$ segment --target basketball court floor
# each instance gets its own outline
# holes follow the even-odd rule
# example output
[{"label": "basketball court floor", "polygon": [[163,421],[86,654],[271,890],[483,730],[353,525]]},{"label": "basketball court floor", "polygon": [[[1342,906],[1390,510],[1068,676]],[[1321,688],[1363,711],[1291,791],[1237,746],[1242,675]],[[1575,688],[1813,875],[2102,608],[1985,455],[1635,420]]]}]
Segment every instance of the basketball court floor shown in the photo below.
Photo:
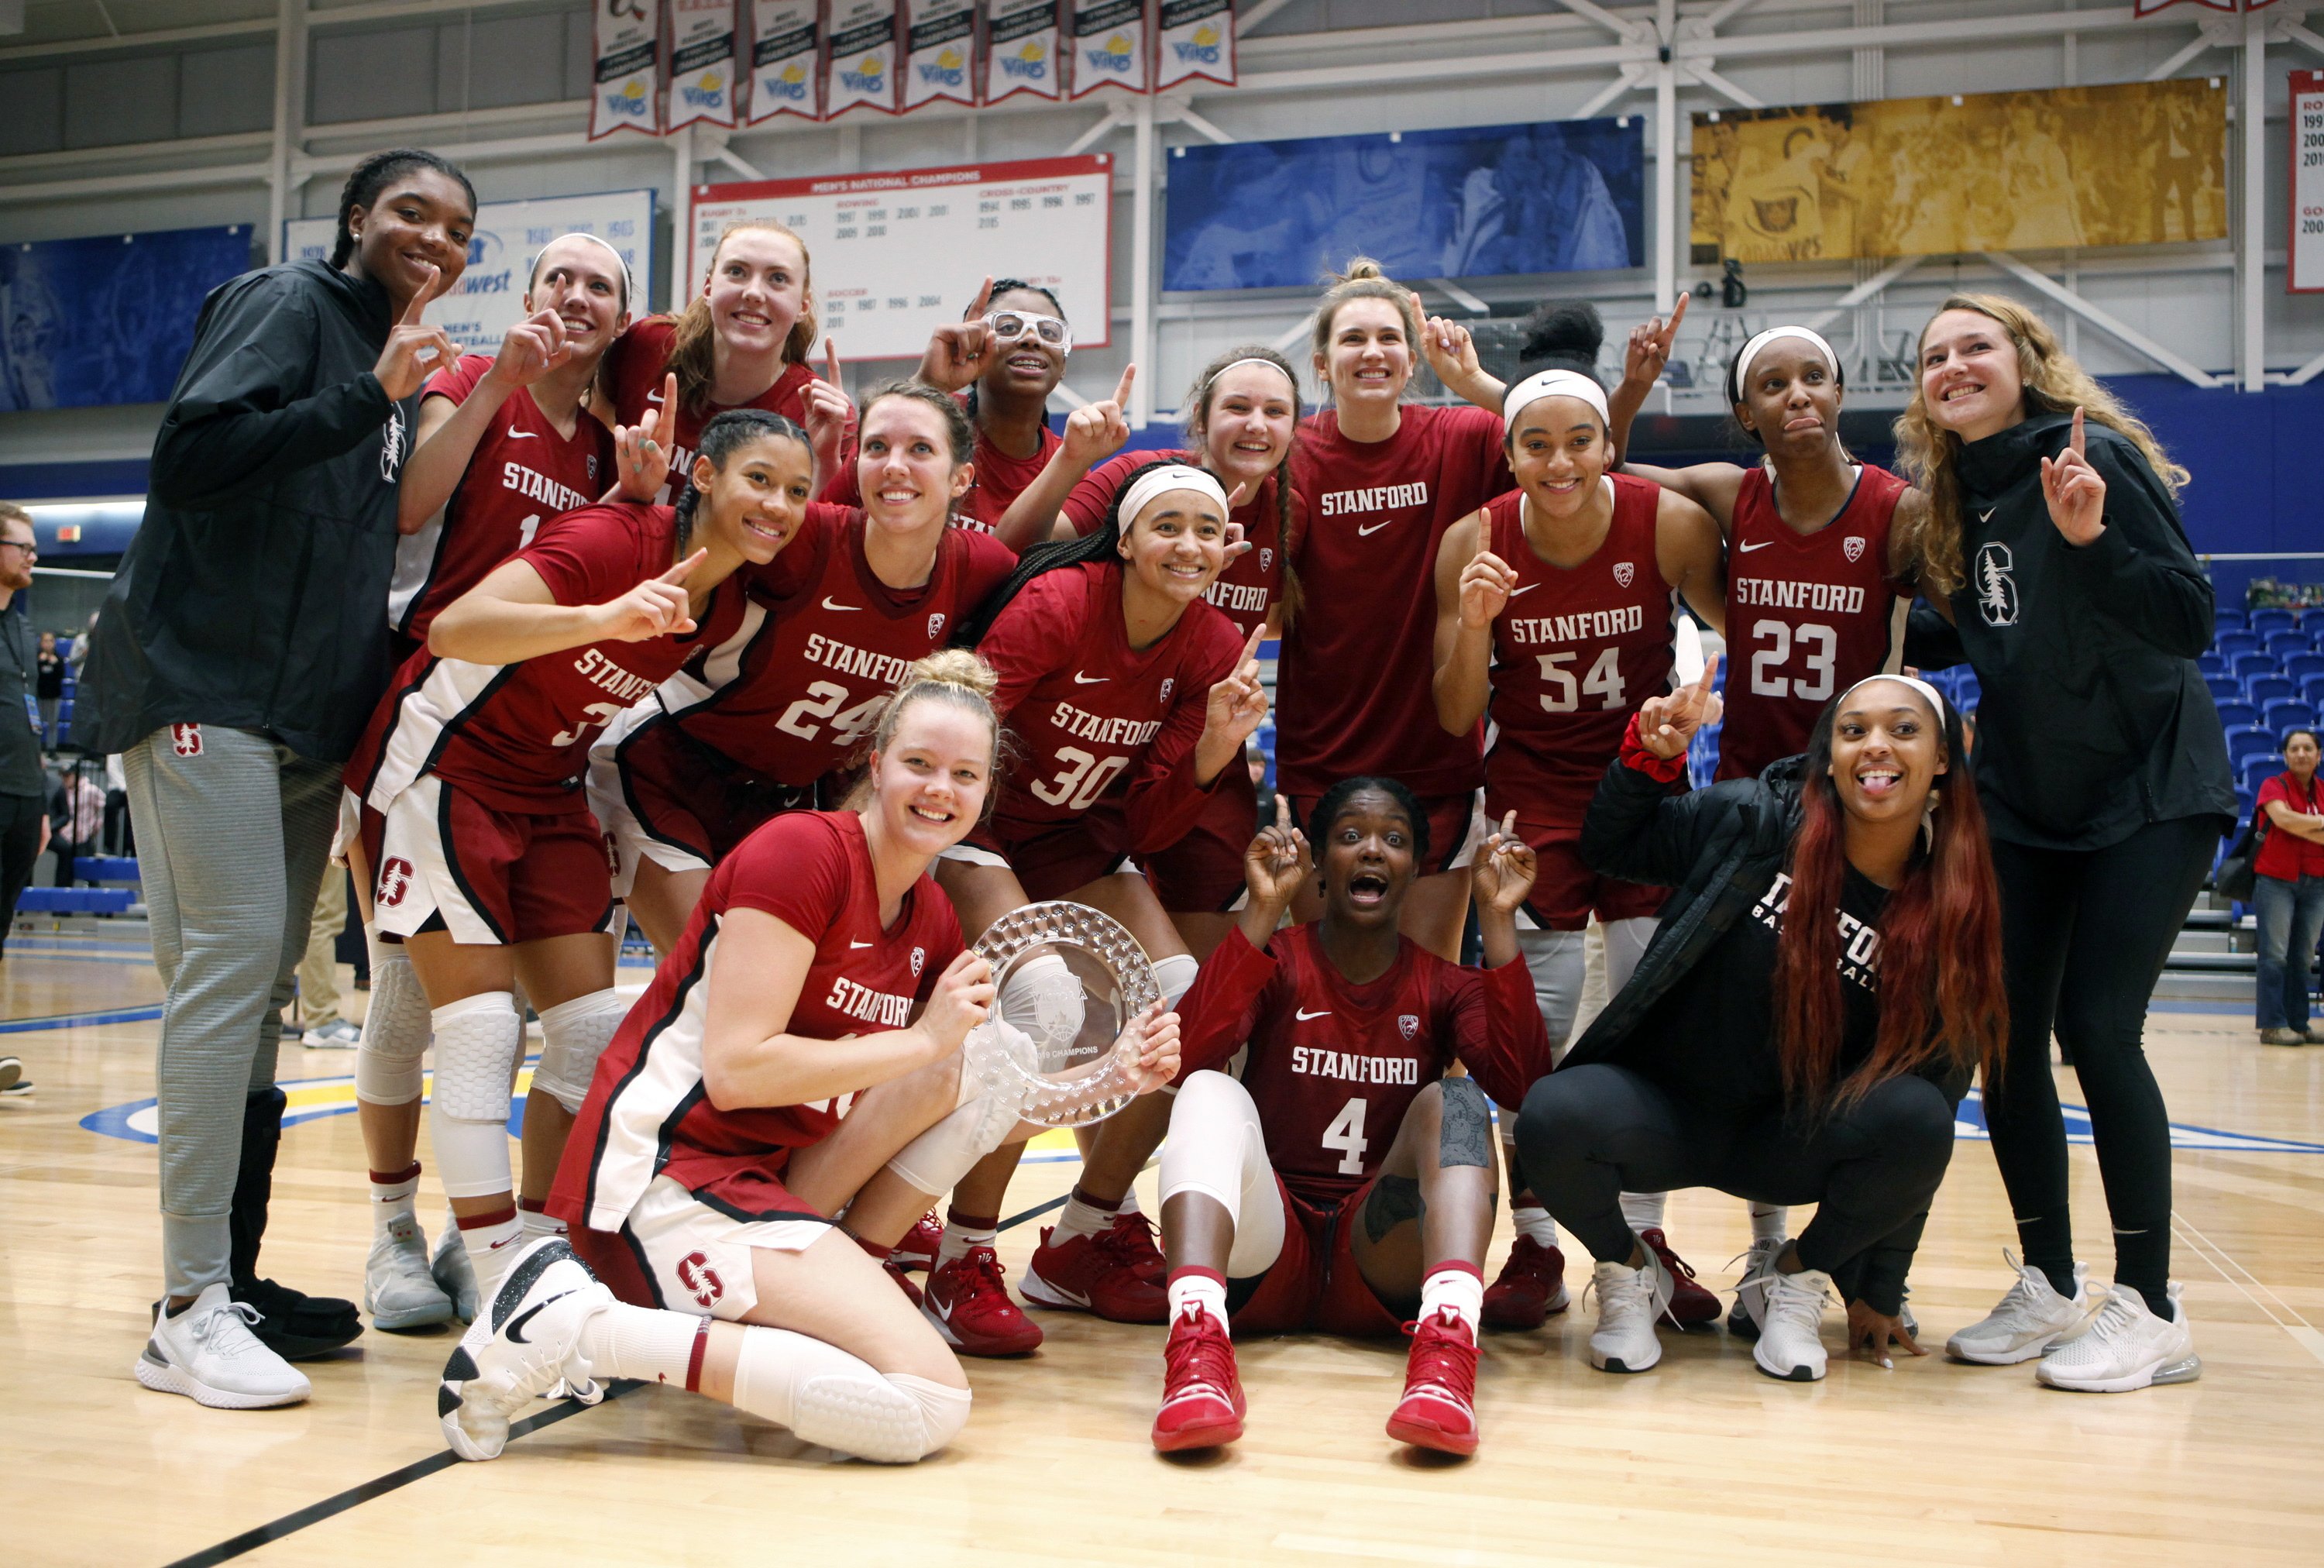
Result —
[{"label": "basketball court floor", "polygon": [[[2248,1011],[2156,1010],[2148,1038],[2177,1126],[2178,1262],[2207,1372],[2198,1383],[2107,1397],[2039,1389],[2031,1371],[1900,1358],[1894,1370],[1835,1357],[1828,1381],[1803,1387],[1768,1380],[1718,1331],[1669,1335],[1659,1369],[1622,1379],[1587,1365],[1586,1259],[1568,1259],[1575,1307],[1536,1334],[1488,1336],[1479,1388],[1484,1449],[1467,1463],[1415,1455],[1381,1431],[1401,1384],[1401,1349],[1300,1337],[1241,1345],[1250,1435],[1230,1452],[1166,1462],[1146,1441],[1160,1378],[1161,1331],[1045,1314],[1046,1348],[1019,1362],[971,1361],[975,1415],[950,1450],[910,1470],[844,1462],[715,1404],[661,1388],[633,1388],[592,1410],[543,1401],[532,1429],[490,1465],[451,1461],[434,1419],[434,1388],[452,1336],[368,1333],[332,1360],[308,1364],[312,1400],[283,1410],[230,1414],[141,1389],[130,1374],[157,1283],[151,1056],[160,987],[141,943],[24,934],[0,967],[0,1050],[23,1056],[38,1095],[0,1103],[0,1356],[15,1370],[0,1407],[0,1558],[13,1564],[217,1563],[365,1564],[1342,1562],[1434,1564],[2055,1563],[2324,1563],[2324,1052],[2255,1046]],[[305,1290],[358,1296],[369,1231],[347,1054],[289,1050],[281,1065],[293,1105],[277,1172],[266,1271]],[[1971,1105],[1913,1279],[1913,1303],[1930,1344],[1985,1313],[2006,1284],[2007,1209]],[[1673,1199],[1670,1234],[1711,1286],[1728,1287],[1748,1235],[1740,1203],[1698,1192]],[[1069,1145],[1019,1174],[1000,1251],[1015,1277],[1074,1174]],[[2086,1144],[2076,1146],[2076,1222],[2096,1274],[2109,1268],[2099,1182]],[[420,1213],[440,1222],[432,1178]]]}]

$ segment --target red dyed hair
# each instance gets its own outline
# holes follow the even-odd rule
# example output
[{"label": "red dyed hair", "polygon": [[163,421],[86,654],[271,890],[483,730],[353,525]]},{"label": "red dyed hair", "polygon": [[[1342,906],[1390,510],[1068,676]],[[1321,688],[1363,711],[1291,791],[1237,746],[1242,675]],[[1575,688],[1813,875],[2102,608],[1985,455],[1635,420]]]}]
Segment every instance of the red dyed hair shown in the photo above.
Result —
[{"label": "red dyed hair", "polygon": [[1802,797],[1803,818],[1791,844],[1791,885],[1779,936],[1775,992],[1777,1048],[1786,1094],[1824,1107],[1845,1106],[1880,1083],[1941,1060],[1981,1071],[1989,1083],[1998,1073],[2007,1028],[1997,892],[1983,814],[1967,764],[1968,750],[1958,715],[1948,707],[1941,724],[1950,770],[1940,778],[1941,792],[1926,853],[1916,853],[1886,898],[1877,921],[1879,1025],[1872,1052],[1845,1080],[1837,1082],[1843,1023],[1838,913],[1845,872],[1841,804],[1829,770],[1838,698],[1821,715],[1809,745]]}]

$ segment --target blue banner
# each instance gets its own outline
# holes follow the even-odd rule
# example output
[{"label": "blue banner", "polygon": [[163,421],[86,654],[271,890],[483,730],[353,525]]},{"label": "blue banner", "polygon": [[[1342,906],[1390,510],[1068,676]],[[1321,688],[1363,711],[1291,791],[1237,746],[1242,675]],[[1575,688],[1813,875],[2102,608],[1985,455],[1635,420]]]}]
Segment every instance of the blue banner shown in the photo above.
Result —
[{"label": "blue banner", "polygon": [[0,247],[0,411],[164,401],[189,351],[202,300],[215,286],[250,269],[251,228],[236,226],[25,243]]},{"label": "blue banner", "polygon": [[1643,262],[1644,122],[1626,117],[1174,148],[1168,171],[1164,289],[1176,291],[1312,286],[1354,254],[1370,255],[1394,278],[1467,278],[1635,267]]}]

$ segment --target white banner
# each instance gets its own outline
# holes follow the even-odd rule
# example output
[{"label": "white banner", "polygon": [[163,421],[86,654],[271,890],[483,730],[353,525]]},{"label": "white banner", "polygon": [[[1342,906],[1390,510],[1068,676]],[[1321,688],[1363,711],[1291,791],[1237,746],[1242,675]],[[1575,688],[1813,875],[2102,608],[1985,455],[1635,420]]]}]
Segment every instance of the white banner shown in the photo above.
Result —
[{"label": "white banner", "polygon": [[827,23],[830,50],[825,102],[826,116],[835,118],[855,106],[870,106],[892,115],[898,108],[898,51],[897,30],[899,0],[831,0]]},{"label": "white banner", "polygon": [[[425,318],[468,351],[494,353],[508,329],[523,318],[522,300],[530,282],[530,265],[547,243],[567,233],[591,233],[611,244],[632,272],[632,317],[643,317],[650,309],[654,192],[649,189],[481,204],[469,245],[470,261],[452,292],[429,306]],[[294,219],[284,224],[285,259],[327,259],[337,234],[335,217]]]},{"label": "white banner", "polygon": [[628,128],[650,135],[659,134],[659,52],[663,0],[595,0],[594,27],[594,92],[589,134],[593,141]]},{"label": "white banner", "polygon": [[990,106],[1020,93],[1054,100],[1062,97],[1063,88],[1056,0],[986,0],[987,32],[982,63],[982,102]]},{"label": "white banner", "polygon": [[908,0],[903,107],[908,110],[936,100],[974,104],[973,66],[976,0]]},{"label": "white banner", "polygon": [[1145,0],[1071,0],[1074,62],[1072,97],[1078,99],[1108,86],[1146,91],[1148,78]]},{"label": "white banner", "polygon": [[1158,0],[1156,91],[1200,77],[1232,86],[1236,80],[1234,0]]},{"label": "white banner", "polygon": [[783,115],[821,119],[820,0],[754,0],[750,124],[756,125]]},{"label": "white banner", "polygon": [[2291,72],[2289,98],[2291,188],[2288,288],[2292,292],[2324,291],[2324,70],[2301,70]]},{"label": "white banner", "polygon": [[670,0],[671,20],[669,42],[670,73],[666,125],[670,131],[696,123],[729,126],[735,125],[738,71],[735,0]]}]

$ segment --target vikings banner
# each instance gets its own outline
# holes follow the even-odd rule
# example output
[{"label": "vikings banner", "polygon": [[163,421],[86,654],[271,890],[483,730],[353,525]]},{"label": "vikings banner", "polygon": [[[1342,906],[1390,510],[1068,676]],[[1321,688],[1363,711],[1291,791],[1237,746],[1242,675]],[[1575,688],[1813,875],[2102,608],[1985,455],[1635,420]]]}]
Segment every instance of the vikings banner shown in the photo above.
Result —
[{"label": "vikings banner", "polygon": [[595,88],[591,114],[590,140],[596,140],[627,128],[651,135],[659,134],[659,45],[664,0],[596,0],[594,24]]},{"label": "vikings banner", "polygon": [[1063,86],[1056,0],[985,0],[987,28],[982,63],[983,81],[982,101],[990,106],[1021,93],[1055,100],[1062,96]]},{"label": "vikings banner", "polygon": [[736,8],[733,0],[670,0],[670,78],[666,117],[669,131],[696,123],[730,126],[736,124],[737,47]]},{"label": "vikings banner", "polygon": [[975,102],[973,67],[976,0],[908,0],[903,106],[907,110],[935,101]]},{"label": "vikings banner", "polygon": [[[2215,11],[2226,13],[2255,12],[2273,4],[2273,0],[2191,0],[2195,4]],[[2183,1],[2181,0],[2135,0],[2134,15],[2141,17],[2154,14]]]},{"label": "vikings banner", "polygon": [[1136,92],[1148,89],[1145,0],[1070,0],[1074,62],[1072,97],[1077,100],[1110,85]]},{"label": "vikings banner", "polygon": [[753,0],[750,124],[757,125],[785,115],[819,120],[822,116],[821,93],[823,81],[820,55],[820,0]]},{"label": "vikings banner", "polygon": [[1231,86],[1236,80],[1233,0],[1160,0],[1157,20],[1155,90],[1160,91],[1189,78],[1206,78]]},{"label": "vikings banner", "polygon": [[831,0],[827,26],[830,44],[825,99],[825,116],[835,118],[857,106],[869,106],[891,115],[898,112],[898,0]]}]

